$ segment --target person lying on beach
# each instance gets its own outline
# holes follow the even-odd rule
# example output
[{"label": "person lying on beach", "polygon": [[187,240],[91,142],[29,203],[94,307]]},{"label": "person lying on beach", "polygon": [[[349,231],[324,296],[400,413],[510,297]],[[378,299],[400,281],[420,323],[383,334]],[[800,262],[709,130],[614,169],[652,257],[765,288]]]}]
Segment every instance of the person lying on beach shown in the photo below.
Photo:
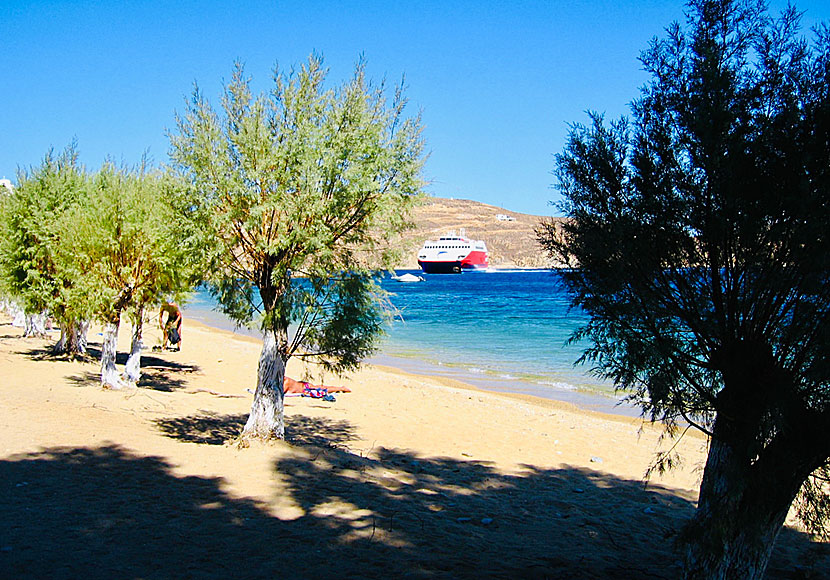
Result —
[{"label": "person lying on beach", "polygon": [[314,389],[325,390],[329,393],[336,392],[351,392],[349,388],[321,385],[314,385],[304,381],[298,381],[291,378],[286,375],[284,378],[284,394],[302,394],[307,389]]}]

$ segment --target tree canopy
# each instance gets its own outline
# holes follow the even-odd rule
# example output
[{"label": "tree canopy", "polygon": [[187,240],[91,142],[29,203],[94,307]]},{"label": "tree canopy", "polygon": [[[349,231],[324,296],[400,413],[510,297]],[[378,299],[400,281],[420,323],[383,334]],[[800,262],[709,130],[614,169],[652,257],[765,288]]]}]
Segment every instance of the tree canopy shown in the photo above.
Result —
[{"label": "tree canopy", "polygon": [[760,577],[793,498],[801,491],[802,518],[816,530],[828,521],[826,486],[830,453],[830,347],[830,191],[830,33],[825,25],[814,31],[812,43],[801,36],[798,12],[792,6],[775,18],[768,15],[762,1],[694,0],[689,3],[687,27],[674,24],[642,54],[641,61],[651,78],[632,105],[632,118],[608,122],[593,112],[588,125],[574,125],[564,152],[556,156],[556,174],[566,221],[560,231],[552,222],[539,227],[539,240],[553,255],[572,267],[564,276],[575,303],[589,314],[590,321],[575,337],[592,341],[583,358],[600,374],[615,381],[653,419],[661,419],[671,427],[690,425],[712,437],[698,510],[685,535],[687,574],[693,577]]},{"label": "tree canopy", "polygon": [[115,311],[121,293],[127,300],[123,304],[141,306],[158,301],[163,295],[182,292],[195,278],[193,252],[185,243],[186,223],[177,213],[174,204],[176,184],[170,177],[144,166],[134,169],[120,168],[107,161],[89,181],[90,192],[84,203],[77,205],[71,217],[73,227],[64,235],[65,246],[75,254],[79,277],[91,288],[93,312],[103,321],[119,316]]},{"label": "tree canopy", "polygon": [[[140,328],[143,308],[170,293],[182,293],[189,289],[201,273],[204,253],[184,190],[172,175],[151,168],[146,161],[134,169],[120,168],[108,161],[96,172],[90,173],[79,163],[76,146],[72,144],[57,156],[50,151],[39,166],[20,172],[18,186],[0,198],[2,209],[0,249],[0,274],[5,289],[30,312],[47,311],[61,326],[62,337],[58,345],[74,356],[89,319],[96,319],[117,325],[122,312],[132,313],[136,325]],[[106,382],[115,384],[121,382],[114,368],[114,349],[111,353],[111,376]]]},{"label": "tree canopy", "polygon": [[[153,169],[144,163],[134,169],[117,167],[108,161],[89,181],[89,193],[83,203],[76,205],[70,217],[72,228],[67,230],[62,248],[71,254],[76,280],[87,289],[88,301],[94,317],[109,325],[110,332],[105,332],[102,362],[102,382],[109,387],[122,387],[122,378],[115,371],[115,340],[122,313],[130,313],[137,330],[131,356],[140,356],[140,342],[144,310],[148,305],[160,303],[163,296],[185,292],[201,277],[203,247],[192,241],[199,239],[193,232],[194,224],[182,199],[183,189],[173,176]],[[126,378],[128,383],[135,383],[139,377],[134,374]]]},{"label": "tree canopy", "polygon": [[62,250],[63,237],[71,226],[66,220],[67,212],[81,202],[86,193],[87,177],[86,169],[79,163],[76,145],[72,144],[57,155],[50,149],[39,166],[18,172],[18,186],[1,198],[2,210],[0,245],[0,275],[4,282],[3,287],[29,312],[48,311],[64,329],[89,314],[89,309],[67,257],[71,255]]},{"label": "tree canopy", "polygon": [[[298,69],[284,73],[275,69],[271,91],[255,96],[241,64],[237,64],[223,95],[220,112],[215,110],[197,88],[170,137],[172,161],[191,185],[207,235],[216,241],[210,285],[226,313],[243,325],[257,317],[266,336],[255,405],[267,394],[275,399],[269,410],[252,414],[245,432],[282,438],[282,378],[285,363],[291,356],[316,357],[326,368],[339,372],[351,368],[374,349],[381,328],[382,294],[372,275],[378,268],[389,267],[396,253],[391,237],[408,225],[408,211],[419,193],[423,150],[419,117],[404,117],[406,103],[400,87],[389,102],[385,85],[375,86],[365,78],[364,64],[358,64],[351,80],[335,88],[327,87],[327,72],[320,57],[312,56]],[[255,429],[254,418],[267,415]]]}]

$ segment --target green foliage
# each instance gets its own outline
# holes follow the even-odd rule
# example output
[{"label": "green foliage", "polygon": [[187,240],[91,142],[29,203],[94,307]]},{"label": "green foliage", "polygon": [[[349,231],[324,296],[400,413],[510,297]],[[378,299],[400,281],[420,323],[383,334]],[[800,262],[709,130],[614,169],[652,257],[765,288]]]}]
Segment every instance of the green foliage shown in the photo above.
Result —
[{"label": "green foliage", "polygon": [[303,346],[315,357],[322,357],[325,368],[338,373],[356,368],[362,359],[374,352],[378,338],[382,332],[384,318],[378,307],[383,301],[383,293],[373,276],[363,273],[350,273],[337,276],[300,281],[292,287],[291,298],[295,306],[290,319],[297,320],[294,335],[297,347]]},{"label": "green foliage", "polygon": [[87,175],[84,168],[79,164],[76,148],[73,143],[57,156],[52,151],[48,152],[39,166],[19,173],[17,188],[2,196],[2,222],[0,229],[0,274],[5,290],[19,300],[29,312],[48,310],[62,322],[73,315],[82,316],[87,313],[86,305],[80,298],[71,266],[62,248],[64,235],[71,226],[64,217],[86,196]]},{"label": "green foliage", "polygon": [[108,162],[93,176],[80,165],[74,144],[57,156],[50,151],[39,166],[20,174],[18,188],[0,197],[3,218],[0,227],[0,277],[4,288],[30,311],[48,310],[62,326],[94,316],[111,321],[124,309],[130,307],[136,310],[168,293],[180,293],[187,290],[201,273],[204,261],[203,241],[192,215],[195,211],[188,199],[188,190],[172,176],[148,170],[146,163],[135,170],[118,169]]},{"label": "green foliage", "polygon": [[584,357],[599,374],[611,378],[652,416],[673,425],[680,419],[739,446],[748,470],[761,470],[774,457],[799,457],[796,477],[804,478],[827,462],[830,452],[825,434],[830,425],[830,324],[830,191],[830,34],[825,26],[816,30],[812,44],[799,35],[797,11],[790,7],[777,19],[768,18],[761,3],[697,0],[690,3],[689,30],[671,25],[665,39],[655,39],[640,59],[652,78],[633,105],[633,119],[606,123],[601,115],[592,113],[589,126],[574,125],[564,152],[556,157],[558,186],[564,197],[562,208],[568,219],[561,234],[551,222],[539,228],[539,240],[554,255],[574,268],[565,275],[574,301],[590,315],[590,322],[577,335],[593,341]]},{"label": "green foliage", "polygon": [[73,226],[66,236],[64,248],[73,253],[76,278],[83,283],[94,312],[100,319],[115,322],[123,310],[130,306],[139,310],[149,303],[156,302],[165,294],[181,293],[191,286],[199,262],[187,243],[189,238],[187,216],[182,214],[182,187],[170,176],[148,170],[143,166],[135,170],[120,168],[106,162],[99,172],[90,179],[90,193],[84,203],[77,206],[71,217]]},{"label": "green foliage", "polygon": [[253,319],[256,313],[257,295],[256,289],[250,280],[231,278],[218,278],[208,285],[209,291],[218,301],[224,313],[240,325]]},{"label": "green foliage", "polygon": [[[241,324],[249,324],[258,311],[264,329],[283,335],[280,351],[285,358],[298,350],[313,350],[336,368],[352,366],[356,357],[365,354],[371,341],[359,335],[379,331],[380,300],[368,272],[391,265],[395,255],[392,237],[408,225],[408,210],[417,198],[421,185],[419,175],[423,159],[420,119],[403,117],[405,102],[400,88],[389,105],[384,86],[375,87],[365,79],[363,63],[357,65],[353,79],[337,88],[327,88],[323,60],[312,56],[304,66],[287,74],[275,70],[272,91],[255,97],[241,65],[237,65],[222,98],[222,108],[218,114],[196,88],[185,114],[177,117],[177,131],[170,135],[174,163],[197,193],[204,229],[217,242],[210,259],[217,273],[211,281],[225,312]],[[286,331],[291,321],[299,324],[299,334],[289,343]],[[291,284],[299,276],[305,284]]]}]

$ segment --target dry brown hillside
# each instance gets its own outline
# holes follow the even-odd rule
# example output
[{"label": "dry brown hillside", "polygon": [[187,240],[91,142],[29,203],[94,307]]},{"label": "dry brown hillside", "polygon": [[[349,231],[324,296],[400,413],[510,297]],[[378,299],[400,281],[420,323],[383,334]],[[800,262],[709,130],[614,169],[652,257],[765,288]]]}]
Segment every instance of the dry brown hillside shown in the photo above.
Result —
[{"label": "dry brown hillside", "polygon": [[[528,268],[549,267],[551,263],[536,240],[535,229],[544,217],[518,213],[475,201],[430,197],[412,213],[416,228],[404,234],[405,259],[400,268],[417,268],[417,252],[425,240],[437,238],[452,231],[459,233],[464,230],[468,238],[485,240],[488,248],[491,266],[499,268],[514,267]],[[511,220],[499,219],[499,215],[511,218]]]}]

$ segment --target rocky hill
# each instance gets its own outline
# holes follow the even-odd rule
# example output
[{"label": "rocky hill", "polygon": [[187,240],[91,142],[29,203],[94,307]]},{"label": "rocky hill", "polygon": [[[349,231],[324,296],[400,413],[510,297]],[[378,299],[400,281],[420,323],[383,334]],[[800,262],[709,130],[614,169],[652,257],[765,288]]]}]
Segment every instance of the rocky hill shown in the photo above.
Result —
[{"label": "rocky hill", "polygon": [[512,267],[531,268],[548,267],[552,265],[536,240],[535,229],[545,217],[512,212],[499,207],[468,200],[430,197],[412,213],[416,228],[405,233],[403,241],[405,259],[400,268],[417,268],[417,252],[425,240],[434,239],[453,231],[460,234],[463,229],[468,238],[484,240],[488,247],[491,267],[508,268]]}]

